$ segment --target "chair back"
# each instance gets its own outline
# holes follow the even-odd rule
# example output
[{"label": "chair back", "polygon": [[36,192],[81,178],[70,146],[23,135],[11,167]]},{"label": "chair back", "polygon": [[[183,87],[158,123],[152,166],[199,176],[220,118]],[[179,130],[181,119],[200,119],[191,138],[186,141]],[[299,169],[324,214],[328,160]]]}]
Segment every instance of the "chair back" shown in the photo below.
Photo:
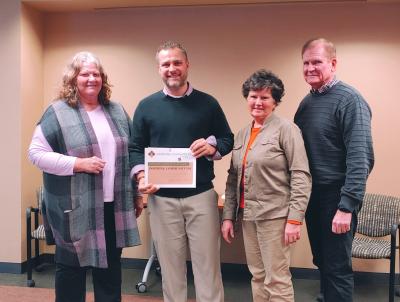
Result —
[{"label": "chair back", "polygon": [[362,207],[359,213],[358,218],[357,232],[364,235],[372,237],[382,237],[390,234],[392,225],[400,222],[400,198],[396,197],[377,194],[366,193],[364,198]]}]

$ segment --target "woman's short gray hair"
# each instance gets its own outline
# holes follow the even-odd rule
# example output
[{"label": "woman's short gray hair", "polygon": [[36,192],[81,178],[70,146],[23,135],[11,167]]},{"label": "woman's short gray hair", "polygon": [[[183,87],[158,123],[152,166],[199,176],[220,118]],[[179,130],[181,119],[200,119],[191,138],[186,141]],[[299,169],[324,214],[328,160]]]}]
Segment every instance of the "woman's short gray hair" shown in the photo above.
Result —
[{"label": "woman's short gray hair", "polygon": [[284,94],[284,85],[282,81],[273,73],[264,69],[260,69],[255,72],[243,83],[242,88],[242,93],[245,98],[249,97],[248,96],[250,91],[258,91],[266,89],[271,89],[271,94],[276,103],[276,104],[280,103],[282,98]]}]

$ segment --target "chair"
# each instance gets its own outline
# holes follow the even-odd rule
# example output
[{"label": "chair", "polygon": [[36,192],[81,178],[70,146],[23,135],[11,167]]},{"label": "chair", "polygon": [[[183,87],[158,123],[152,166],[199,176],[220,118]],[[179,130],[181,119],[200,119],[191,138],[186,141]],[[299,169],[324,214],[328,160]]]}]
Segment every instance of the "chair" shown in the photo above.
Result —
[{"label": "chair", "polygon": [[[147,280],[150,272],[151,266],[152,268],[153,263],[157,261],[157,256],[154,244],[153,239],[151,239],[151,244],[150,255],[145,268],[141,281],[136,284],[136,288],[138,292],[139,293],[143,293],[147,292]],[[155,271],[157,276],[161,276],[161,270],[160,266],[156,263]]]},{"label": "chair", "polygon": [[[161,267],[159,266],[155,247],[153,239],[151,237],[150,244],[150,253],[149,258],[146,264],[145,268],[141,281],[136,284],[136,289],[139,293],[143,293],[147,292],[147,280],[151,269],[154,263],[155,263],[155,271],[157,276],[161,276]],[[144,198],[144,208],[147,208],[147,195],[145,195]]]},{"label": "chair", "polygon": [[[35,282],[32,278],[32,270],[41,271],[40,261],[39,256],[39,240],[45,240],[45,233],[43,224],[39,224],[39,215],[41,214],[41,210],[43,198],[43,189],[44,188],[40,187],[37,192],[37,208],[31,207],[26,208],[27,244],[27,287],[35,287]],[[32,240],[34,241],[35,258],[32,258]],[[32,229],[32,212],[34,217],[33,228],[33,232]]]},{"label": "chair", "polygon": [[[400,198],[378,194],[374,194],[366,193],[364,198],[362,207],[358,217],[357,233],[354,239],[352,247],[352,257],[366,259],[390,259],[389,290],[389,302],[394,302],[396,248],[399,249],[396,240],[396,235],[400,226]],[[383,238],[377,238],[390,235],[390,241]],[[398,236],[400,242],[400,233]],[[365,236],[357,235],[361,234]]]}]

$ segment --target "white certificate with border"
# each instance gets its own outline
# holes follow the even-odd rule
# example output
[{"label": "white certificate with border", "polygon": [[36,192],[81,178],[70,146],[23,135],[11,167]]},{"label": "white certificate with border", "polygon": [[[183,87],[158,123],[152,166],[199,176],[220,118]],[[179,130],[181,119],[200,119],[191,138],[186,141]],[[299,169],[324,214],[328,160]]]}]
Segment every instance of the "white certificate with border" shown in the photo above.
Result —
[{"label": "white certificate with border", "polygon": [[146,185],[150,183],[156,185],[161,188],[196,188],[196,159],[189,148],[151,148],[145,148],[145,183]]}]

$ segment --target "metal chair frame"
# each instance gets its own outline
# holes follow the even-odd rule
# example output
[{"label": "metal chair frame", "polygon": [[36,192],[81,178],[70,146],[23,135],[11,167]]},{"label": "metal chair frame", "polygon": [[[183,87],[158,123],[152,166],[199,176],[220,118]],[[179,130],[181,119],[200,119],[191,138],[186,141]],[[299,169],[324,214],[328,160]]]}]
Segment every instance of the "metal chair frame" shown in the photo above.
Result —
[{"label": "metal chair frame", "polygon": [[[359,241],[356,240],[360,237],[355,236],[353,243],[352,257],[364,259],[390,259],[389,282],[389,302],[394,302],[395,293],[399,297],[399,291],[395,291],[395,276],[396,254],[396,249],[399,249],[398,242],[400,242],[400,235],[399,231],[400,227],[400,198],[378,194],[366,193],[364,198],[363,205],[359,213],[357,230],[357,234],[361,234],[371,239],[390,235],[390,256],[373,255],[358,247]],[[388,244],[387,240],[381,239],[382,244]],[[362,250],[363,251],[362,255],[356,253]]]},{"label": "metal chair frame", "polygon": [[[39,226],[39,216],[41,207],[42,197],[42,188],[38,188],[37,196],[38,208],[32,207],[28,207],[26,210],[26,223],[27,243],[26,241],[27,247],[27,287],[35,287],[35,282],[32,278],[32,273],[33,269],[38,272],[44,269],[39,265],[41,265],[40,261],[39,240],[44,240],[44,238],[37,238],[32,236],[32,215],[33,217],[33,230],[38,230]],[[34,258],[32,258],[32,239],[34,242]]]}]

